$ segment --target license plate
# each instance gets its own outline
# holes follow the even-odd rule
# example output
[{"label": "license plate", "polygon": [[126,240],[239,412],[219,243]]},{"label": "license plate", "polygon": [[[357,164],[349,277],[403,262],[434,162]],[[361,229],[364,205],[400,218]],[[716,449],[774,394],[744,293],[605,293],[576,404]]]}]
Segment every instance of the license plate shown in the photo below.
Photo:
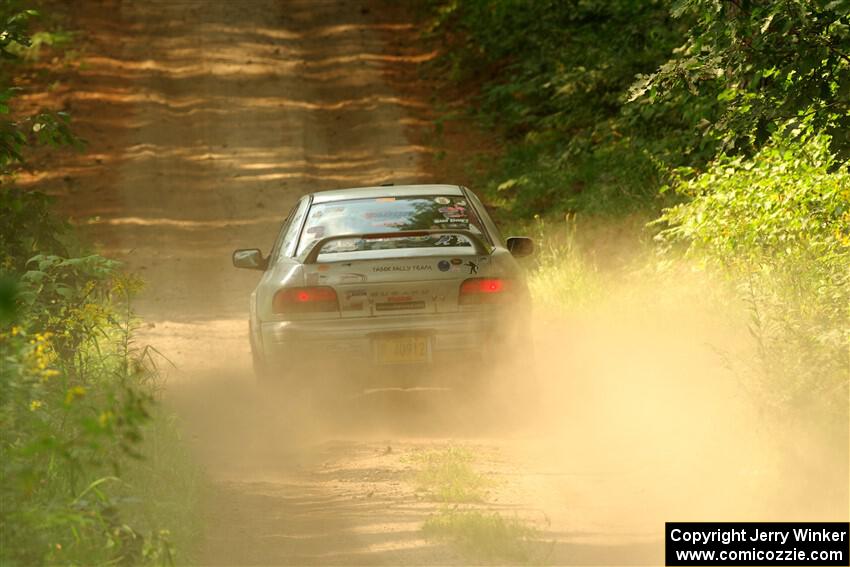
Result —
[{"label": "license plate", "polygon": [[428,361],[429,355],[429,341],[427,337],[397,337],[374,339],[376,362],[383,364],[412,363],[423,363]]}]

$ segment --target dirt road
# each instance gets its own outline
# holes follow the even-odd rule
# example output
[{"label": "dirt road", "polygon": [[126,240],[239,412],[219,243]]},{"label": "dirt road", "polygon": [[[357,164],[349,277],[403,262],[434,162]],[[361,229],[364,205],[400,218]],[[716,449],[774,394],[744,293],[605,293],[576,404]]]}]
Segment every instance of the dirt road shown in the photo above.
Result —
[{"label": "dirt road", "polygon": [[[463,444],[480,457],[477,466],[497,480],[488,508],[535,523],[550,546],[547,562],[578,564],[660,563],[661,522],[688,514],[700,519],[747,519],[765,511],[753,466],[706,470],[705,460],[724,455],[723,463],[754,449],[743,442],[730,454],[723,441],[741,437],[734,419],[718,422],[712,416],[730,414],[713,382],[678,380],[684,367],[713,367],[704,350],[668,328],[646,333],[644,320],[629,323],[643,332],[616,337],[602,319],[584,326],[581,333],[556,322],[539,327],[548,403],[543,419],[517,426],[440,393],[378,395],[334,415],[307,412],[285,400],[269,400],[253,387],[246,331],[247,298],[258,276],[230,268],[230,252],[237,247],[269,248],[281,220],[299,195],[318,189],[392,182],[443,181],[421,167],[430,149],[409,141],[426,97],[405,99],[390,87],[386,76],[428,57],[410,51],[407,38],[416,32],[409,20],[382,12],[380,2],[341,0],[249,0],[238,2],[87,2],[79,5],[73,21],[90,35],[82,63],[57,90],[90,146],[83,155],[56,157],[28,181],[60,197],[61,206],[88,231],[106,255],[123,260],[148,283],[136,307],[145,322],[142,339],[155,345],[177,364],[169,379],[211,483],[201,563],[214,565],[333,564],[464,564],[472,560],[450,545],[424,538],[420,527],[438,506],[421,498],[411,487],[409,454],[420,448]],[[656,340],[678,354],[663,363],[652,357]],[[713,401],[679,408],[674,400],[695,398]],[[733,496],[745,492],[753,497],[745,506]],[[593,374],[593,383],[565,378]],[[612,359],[610,344],[620,345]]]}]

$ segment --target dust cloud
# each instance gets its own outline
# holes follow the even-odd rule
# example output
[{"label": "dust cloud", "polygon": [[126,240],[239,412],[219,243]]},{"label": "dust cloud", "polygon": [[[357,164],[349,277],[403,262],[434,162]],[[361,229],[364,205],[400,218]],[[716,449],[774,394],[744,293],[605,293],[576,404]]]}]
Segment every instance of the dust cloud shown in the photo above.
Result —
[{"label": "dust cloud", "polygon": [[[417,528],[434,508],[414,494],[410,484],[411,467],[402,456],[418,450],[460,445],[473,449],[481,469],[498,480],[491,497],[497,508],[537,524],[552,547],[551,564],[654,563],[660,562],[664,521],[843,520],[847,512],[847,437],[812,436],[806,416],[791,421],[765,412],[749,392],[738,363],[754,355],[743,309],[703,277],[690,272],[660,286],[658,279],[641,285],[629,279],[608,284],[604,295],[581,307],[560,313],[538,306],[534,318],[535,368],[518,369],[513,359],[500,360],[483,380],[470,387],[475,368],[436,368],[433,373],[385,375],[380,382],[400,386],[365,389],[350,386],[353,375],[344,365],[299,376],[316,387],[297,393],[256,383],[247,367],[209,372],[171,387],[171,400],[177,405],[199,455],[220,487],[212,500],[229,509],[210,514],[233,521],[234,515],[249,523],[237,549],[246,552],[245,536],[257,544],[257,561],[371,563],[384,560],[419,563],[447,563],[451,551],[423,539]],[[379,511],[388,515],[374,540],[357,535],[357,526]],[[324,560],[306,541],[317,537],[340,552]],[[263,546],[263,536],[294,538],[286,547]],[[326,517],[340,515],[338,528],[326,530]],[[395,540],[400,524],[410,541]],[[306,508],[294,501],[312,494]],[[213,538],[223,534],[212,521]],[[352,516],[348,506],[365,506]],[[297,535],[289,522],[298,519]]]},{"label": "dust cloud", "polygon": [[[247,331],[247,300],[258,273],[230,268],[230,253],[236,247],[268,247],[290,206],[305,192],[378,183],[455,182],[437,148],[411,139],[408,126],[432,126],[432,90],[413,83],[399,94],[388,81],[416,76],[418,64],[428,59],[409,40],[415,24],[391,10],[363,10],[361,3],[324,0],[256,1],[252,2],[78,3],[72,22],[93,38],[84,62],[58,89],[90,150],[21,180],[54,196],[108,257],[118,259],[148,283],[135,308],[144,321],[136,343],[154,345],[178,367],[169,371],[165,401],[177,410],[185,437],[208,480],[203,505],[204,538],[196,563],[207,565],[350,564],[469,564],[451,545],[426,539],[420,527],[439,506],[418,494],[410,481],[414,466],[404,456],[420,450],[461,444],[476,456],[476,467],[496,481],[485,506],[535,523],[553,546],[549,564],[659,564],[664,520],[847,519],[847,438],[826,439],[806,431],[807,419],[784,422],[759,410],[732,362],[752,357],[743,311],[698,277],[641,285],[615,271],[600,273],[604,291],[578,308],[557,312],[543,301],[534,311],[536,373],[526,366],[507,378],[538,379],[536,396],[521,395],[500,378],[474,388],[456,388],[404,373],[405,386],[326,396],[259,387],[251,373]],[[594,250],[606,260],[623,254],[612,234],[599,234]],[[463,384],[476,369],[469,360],[438,372]],[[347,369],[303,374],[306,381],[346,381]],[[516,367],[506,359],[497,368]]]}]

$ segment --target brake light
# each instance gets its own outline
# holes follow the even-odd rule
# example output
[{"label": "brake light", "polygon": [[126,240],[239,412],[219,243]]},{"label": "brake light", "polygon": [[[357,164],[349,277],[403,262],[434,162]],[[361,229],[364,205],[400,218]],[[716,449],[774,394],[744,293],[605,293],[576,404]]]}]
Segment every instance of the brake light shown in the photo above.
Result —
[{"label": "brake light", "polygon": [[273,313],[309,313],[339,311],[338,296],[333,288],[325,286],[316,287],[299,287],[283,288],[276,293],[273,299]]},{"label": "brake light", "polygon": [[470,304],[493,303],[498,303],[506,301],[513,297],[511,281],[497,278],[471,278],[466,280],[462,283],[460,288],[459,303],[462,305]]}]

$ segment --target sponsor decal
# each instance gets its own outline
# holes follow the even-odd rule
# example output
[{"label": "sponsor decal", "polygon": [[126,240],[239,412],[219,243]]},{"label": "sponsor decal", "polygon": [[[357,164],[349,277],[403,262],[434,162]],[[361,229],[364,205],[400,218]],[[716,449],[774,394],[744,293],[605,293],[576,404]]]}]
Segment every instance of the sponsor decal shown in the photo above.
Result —
[{"label": "sponsor decal", "polygon": [[466,211],[464,207],[454,206],[448,207],[442,207],[437,210],[447,218],[465,218],[467,215]]},{"label": "sponsor decal", "polygon": [[469,273],[472,274],[477,274],[478,272],[478,266],[475,262],[469,261],[465,264],[470,269]]},{"label": "sponsor decal", "polygon": [[438,264],[438,269],[443,272],[449,271],[451,268],[451,264],[449,261],[445,260],[441,260]]},{"label": "sponsor decal", "polygon": [[357,273],[344,273],[339,275],[339,279],[340,283],[346,283],[365,282],[367,278],[365,275]]},{"label": "sponsor decal", "polygon": [[461,265],[463,263],[462,259],[458,258],[452,258],[451,260],[451,264],[457,266],[457,265]]},{"label": "sponsor decal", "polygon": [[396,272],[419,271],[433,271],[433,266],[429,264],[416,264],[414,265],[395,265],[377,266],[373,267],[373,272]]}]

